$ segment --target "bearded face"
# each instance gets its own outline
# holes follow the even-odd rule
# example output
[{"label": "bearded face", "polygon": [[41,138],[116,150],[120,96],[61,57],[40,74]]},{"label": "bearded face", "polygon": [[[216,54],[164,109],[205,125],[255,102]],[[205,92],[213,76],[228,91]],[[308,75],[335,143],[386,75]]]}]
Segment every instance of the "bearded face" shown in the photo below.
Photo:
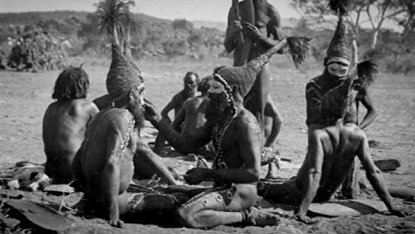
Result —
[{"label": "bearded face", "polygon": [[130,96],[131,98],[129,102],[129,109],[132,114],[134,117],[138,128],[142,128],[144,125],[144,120],[145,122],[143,103],[144,105],[144,95],[145,91],[144,84],[140,84],[137,88],[132,90],[131,92],[132,92]]},{"label": "bearded face", "polygon": [[214,80],[213,79],[210,83],[210,87],[208,91],[208,96],[210,100],[206,110],[206,118],[212,120],[219,118],[220,116],[224,114],[226,110],[230,107],[230,104],[228,100],[229,99],[224,86],[220,83]]}]

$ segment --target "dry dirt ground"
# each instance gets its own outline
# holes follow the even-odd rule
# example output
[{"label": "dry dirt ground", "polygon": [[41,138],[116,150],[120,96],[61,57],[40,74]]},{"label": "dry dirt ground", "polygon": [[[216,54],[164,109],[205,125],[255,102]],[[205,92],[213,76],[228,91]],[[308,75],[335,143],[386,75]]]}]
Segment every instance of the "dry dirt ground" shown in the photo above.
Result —
[{"label": "dry dirt ground", "polygon": [[[34,73],[23,73],[0,71],[0,167],[8,167],[19,161],[27,160],[38,163],[43,163],[45,159],[42,147],[41,127],[43,114],[48,104],[52,101],[50,97],[54,83],[60,71],[53,71]],[[395,171],[383,174],[389,185],[415,189],[415,128],[414,124],[415,114],[415,80],[413,75],[406,76],[381,73],[371,90],[378,113],[377,119],[367,130],[368,138],[377,142],[377,146],[371,149],[374,159],[394,158],[399,160],[402,166]],[[154,225],[129,224],[123,229],[111,228],[101,219],[85,219],[78,217],[72,217],[74,222],[69,233],[226,233],[399,233],[415,233],[415,216],[411,215],[404,218],[382,214],[373,214],[357,217],[321,218],[319,223],[312,225],[305,225],[285,217],[280,227],[218,227],[208,230],[200,230],[181,228],[165,228]],[[283,119],[283,127],[277,142],[272,149],[278,149],[282,157],[292,159],[292,163],[283,163],[278,175],[285,178],[295,175],[304,157],[306,149],[305,102],[304,91],[306,82],[321,72],[321,67],[307,63],[299,70],[295,70],[283,55],[273,59],[271,64],[272,78],[272,93]],[[216,65],[231,65],[231,59],[221,58],[216,60],[195,61],[190,59],[163,61],[148,60],[136,62],[144,74],[147,91],[147,98],[152,101],[161,109],[182,86],[182,77],[188,70],[196,71],[202,76],[209,74]],[[83,67],[89,74],[91,82],[90,100],[105,93],[105,80],[110,61],[106,58],[72,58],[71,63],[76,66],[85,63]],[[195,164],[180,158],[167,156],[164,160],[182,173]],[[398,199],[394,199],[397,205],[407,211],[415,212],[415,203]],[[155,129],[147,124],[143,136],[149,141],[154,140]],[[372,195],[370,199],[378,199]]]}]

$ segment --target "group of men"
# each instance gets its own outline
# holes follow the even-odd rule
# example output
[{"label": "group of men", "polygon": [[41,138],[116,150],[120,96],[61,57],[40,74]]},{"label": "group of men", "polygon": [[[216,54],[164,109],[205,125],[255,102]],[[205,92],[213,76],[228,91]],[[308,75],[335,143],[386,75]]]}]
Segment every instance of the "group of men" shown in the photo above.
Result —
[{"label": "group of men", "polygon": [[[274,53],[285,53],[285,48],[277,43],[283,37],[279,30],[280,19],[277,10],[264,0],[246,1],[240,3],[241,18],[245,17],[244,8],[251,4],[257,17],[253,21],[245,20],[243,24],[230,13],[225,45],[227,50],[237,49],[237,37],[243,32],[244,40],[251,43],[250,53],[244,62],[234,67],[216,67],[210,76],[201,80],[202,95],[195,96],[194,89],[199,77],[194,73],[187,73],[184,79],[185,87],[184,91],[175,96],[160,115],[154,105],[144,98],[145,89],[143,76],[135,64],[122,53],[117,43],[112,43],[112,61],[106,82],[108,94],[95,101],[100,106],[85,100],[89,86],[88,75],[80,68],[68,67],[58,77],[52,97],[57,100],[48,107],[43,122],[43,136],[47,158],[46,171],[56,183],[67,183],[74,180],[77,188],[84,192],[84,211],[104,215],[111,225],[121,227],[124,219],[138,220],[148,212],[163,213],[169,215],[181,225],[198,228],[206,228],[225,224],[278,225],[279,217],[254,207],[259,195],[272,201],[296,203],[298,207],[294,212],[299,221],[310,223],[310,218],[306,214],[311,201],[326,201],[334,197],[353,166],[355,157],[359,158],[373,187],[393,215],[404,215],[393,204],[381,174],[374,164],[369,151],[368,140],[362,129],[374,119],[374,110],[365,84],[355,78],[350,86],[350,60],[347,46],[344,41],[344,27],[341,16],[324,63],[325,69],[323,74],[311,80],[306,86],[308,138],[308,151],[303,164],[295,179],[280,184],[259,182],[262,149],[274,141],[281,124],[281,119],[266,89],[269,79],[268,61]],[[164,144],[164,139],[179,152],[188,153],[200,152],[200,148],[211,142],[214,156],[211,168],[192,168],[183,177],[185,182],[191,186],[206,181],[214,181],[214,187],[178,186],[178,181],[156,153]],[[145,170],[157,174],[168,186],[155,193],[148,192],[133,193],[126,191],[133,177]],[[152,150],[139,136],[145,120],[159,130],[160,140]],[[357,124],[357,109],[360,102],[369,110],[361,124]],[[266,117],[272,118],[272,132],[266,134]],[[175,118],[173,122],[166,116],[171,109],[175,109]],[[176,108],[178,104],[183,108]]]}]

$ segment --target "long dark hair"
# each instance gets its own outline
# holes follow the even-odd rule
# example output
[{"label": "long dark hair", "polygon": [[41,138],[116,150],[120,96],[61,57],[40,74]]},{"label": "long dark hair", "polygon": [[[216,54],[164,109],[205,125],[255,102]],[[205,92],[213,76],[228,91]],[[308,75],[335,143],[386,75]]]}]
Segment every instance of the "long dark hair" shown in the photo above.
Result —
[{"label": "long dark hair", "polygon": [[81,67],[77,68],[71,66],[60,73],[56,81],[53,94],[52,93],[52,98],[61,101],[77,99],[86,98],[89,87],[89,78],[87,73],[83,70],[81,64]]}]

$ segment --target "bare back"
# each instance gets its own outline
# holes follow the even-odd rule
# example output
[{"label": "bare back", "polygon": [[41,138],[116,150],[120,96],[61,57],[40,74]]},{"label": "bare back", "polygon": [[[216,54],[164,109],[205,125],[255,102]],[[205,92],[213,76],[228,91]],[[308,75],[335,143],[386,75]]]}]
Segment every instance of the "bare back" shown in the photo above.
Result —
[{"label": "bare back", "polygon": [[71,164],[76,153],[80,147],[84,139],[84,135],[87,124],[98,111],[97,107],[93,103],[83,99],[74,99],[76,100],[64,101],[57,101],[49,105],[45,113],[43,120],[43,134],[44,150],[47,158],[46,165],[46,174],[52,178],[55,183],[67,183],[71,181],[72,177]]},{"label": "bare back", "polygon": [[76,99],[69,101],[58,101],[50,104],[45,113],[43,120],[43,134],[44,148],[46,153],[52,153],[52,154],[64,152],[71,152],[76,153],[80,146],[84,138],[85,129],[88,122],[98,111],[97,107],[92,103],[84,99]]},{"label": "bare back", "polygon": [[352,165],[353,161],[357,154],[362,140],[362,131],[354,124],[350,123],[340,126],[332,126],[321,129],[313,129],[311,134],[315,134],[319,136],[315,138],[321,140],[322,148],[324,153],[317,156],[324,158],[315,159],[309,158],[313,156],[314,149],[310,149],[303,164],[298,173],[296,178],[297,186],[302,187],[302,182],[307,181],[305,177],[308,175],[308,171],[311,167],[312,161],[317,160],[322,160],[321,177],[316,199],[327,200],[337,191],[348,174],[349,170]]},{"label": "bare back", "polygon": [[206,122],[205,114],[206,112],[206,108],[208,104],[209,100],[206,96],[198,96],[191,99],[188,99],[184,104],[183,108],[184,114],[184,118],[185,118],[181,134],[190,134],[194,132],[196,130],[202,127]]}]

